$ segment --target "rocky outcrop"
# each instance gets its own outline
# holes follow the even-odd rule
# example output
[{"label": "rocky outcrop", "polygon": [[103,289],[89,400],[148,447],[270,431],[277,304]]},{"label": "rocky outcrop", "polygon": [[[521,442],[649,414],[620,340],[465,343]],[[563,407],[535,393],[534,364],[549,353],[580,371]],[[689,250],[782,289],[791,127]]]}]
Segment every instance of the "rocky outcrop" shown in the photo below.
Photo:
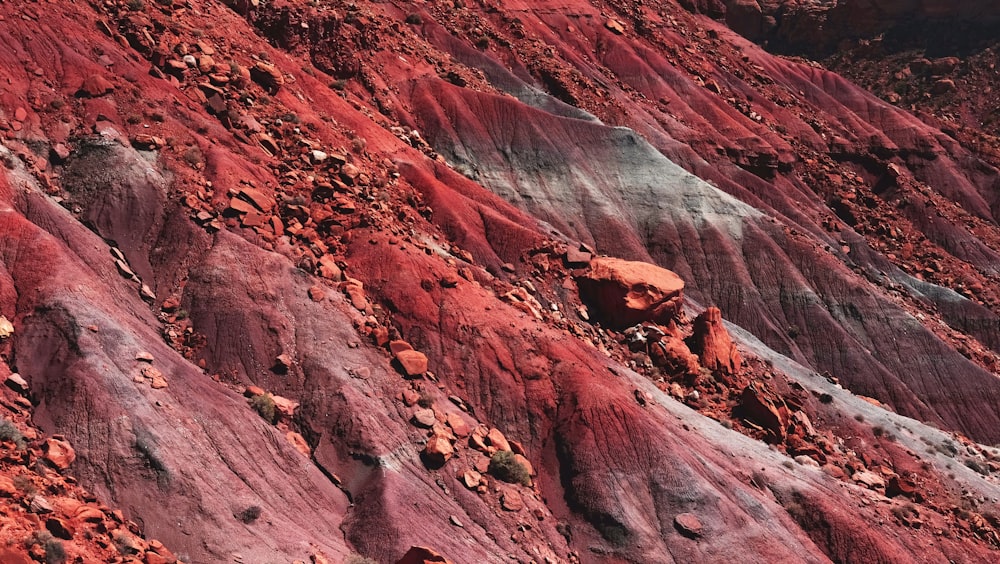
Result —
[{"label": "rocky outcrop", "polygon": [[647,263],[628,261],[607,257],[601,257],[590,260],[589,270],[577,278],[581,297],[602,321],[615,328],[623,328],[646,321],[667,324],[679,313],[683,300],[684,282],[673,272]]},{"label": "rocky outcrop", "polygon": [[[828,54],[844,41],[875,38],[881,34],[891,43],[951,48],[989,36],[991,30],[1000,20],[996,13],[996,4],[988,0],[974,0],[966,2],[899,0],[863,0],[847,2],[764,0],[731,0],[725,3],[725,22],[735,31],[754,41],[765,41],[774,49],[820,55]],[[919,34],[934,30],[933,44]]]},{"label": "rocky outcrop", "polygon": [[[955,319],[988,335],[988,307],[945,289],[952,251],[981,267],[960,272],[972,280],[997,264],[985,224],[940,220],[964,206],[987,218],[994,197],[988,167],[976,166],[942,133],[811,64],[770,57],[710,19],[663,6],[590,4],[475,7],[444,4],[412,12],[395,3],[356,2],[342,11],[296,2],[236,2],[239,13],[210,2],[129,4],[112,2],[0,6],[5,21],[41,22],[28,38],[18,26],[0,26],[0,64],[14,65],[0,103],[4,165],[0,180],[0,308],[16,329],[2,340],[33,399],[12,402],[49,432],[62,433],[77,455],[66,470],[122,506],[125,520],[194,561],[345,561],[357,554],[382,562],[451,558],[457,561],[699,561],[854,561],[989,560],[993,526],[971,508],[957,520],[950,507],[1000,495],[988,478],[990,451],[852,396],[844,386],[878,397],[900,411],[988,438],[996,431],[997,385],[982,350]],[[696,330],[679,314],[682,289],[694,308],[715,302],[740,329],[742,371],[712,373],[683,341]],[[67,535],[74,525],[50,495],[18,499],[52,535]],[[705,318],[698,351],[723,366],[737,366],[714,318]],[[96,97],[75,95],[87,75],[110,76],[117,88]],[[169,554],[125,538],[125,550],[152,562]],[[697,9],[720,17],[723,2],[694,1]],[[962,284],[969,296],[987,296],[989,284]],[[920,507],[894,515],[901,496]],[[912,272],[900,265],[937,256]],[[970,458],[955,465],[940,450]]]},{"label": "rocky outcrop", "polygon": [[710,307],[695,318],[693,325],[693,333],[691,337],[691,350],[699,357],[701,365],[710,370],[719,372],[725,375],[733,375],[738,372],[742,364],[742,360],[725,326],[723,325],[721,311],[715,307]]}]

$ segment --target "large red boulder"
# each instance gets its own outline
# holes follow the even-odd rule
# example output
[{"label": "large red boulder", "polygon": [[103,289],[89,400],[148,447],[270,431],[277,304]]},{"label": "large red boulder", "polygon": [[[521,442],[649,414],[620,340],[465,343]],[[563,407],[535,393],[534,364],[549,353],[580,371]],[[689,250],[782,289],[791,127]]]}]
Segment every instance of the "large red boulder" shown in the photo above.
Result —
[{"label": "large red boulder", "polygon": [[711,307],[698,315],[694,322],[694,330],[691,340],[691,351],[699,356],[701,365],[708,369],[728,375],[734,374],[739,370],[742,360],[722,320],[721,311],[716,307]]},{"label": "large red boulder", "polygon": [[589,270],[577,278],[581,298],[585,301],[600,321],[617,328],[623,328],[647,321],[666,324],[678,314],[682,305],[684,281],[672,271],[647,263],[600,256],[591,261]]},{"label": "large red boulder", "polygon": [[410,548],[404,556],[396,564],[451,564],[450,560],[442,556],[433,550],[420,546],[415,546]]}]

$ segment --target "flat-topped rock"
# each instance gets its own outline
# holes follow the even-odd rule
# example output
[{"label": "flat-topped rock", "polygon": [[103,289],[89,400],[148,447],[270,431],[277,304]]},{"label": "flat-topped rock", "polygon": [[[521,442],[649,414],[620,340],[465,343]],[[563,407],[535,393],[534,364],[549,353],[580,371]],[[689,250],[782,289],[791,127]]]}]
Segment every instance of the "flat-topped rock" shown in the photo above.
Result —
[{"label": "flat-topped rock", "polygon": [[577,278],[581,298],[600,321],[617,328],[624,328],[646,321],[666,324],[679,313],[683,298],[684,281],[672,271],[648,263],[605,257],[591,259],[589,270]]}]

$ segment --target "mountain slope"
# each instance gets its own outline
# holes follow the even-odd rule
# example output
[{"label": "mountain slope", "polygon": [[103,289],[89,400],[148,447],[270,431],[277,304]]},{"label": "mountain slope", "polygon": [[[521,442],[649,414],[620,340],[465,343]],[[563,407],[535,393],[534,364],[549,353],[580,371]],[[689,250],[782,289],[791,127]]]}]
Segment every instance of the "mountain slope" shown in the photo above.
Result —
[{"label": "mountain slope", "polygon": [[[812,63],[774,57],[714,21],[672,2],[603,4],[582,2],[447,4],[195,1],[3,6],[4,20],[31,24],[0,26],[0,62],[10,81],[0,101],[5,115],[0,312],[15,322],[7,362],[28,380],[37,399],[31,417],[44,431],[64,434],[76,447],[75,475],[137,525],[192,561],[343,561],[354,553],[385,562],[414,561],[421,545],[456,562],[543,561],[665,562],[694,560],[911,562],[991,561],[997,546],[997,452],[936,425],[990,444],[997,434],[996,323],[996,169],[942,132]],[[601,293],[587,290],[600,254],[657,264],[681,276],[684,294],[636,327],[615,326],[616,285],[631,274],[663,271],[626,262]],[[664,289],[645,279],[623,292],[632,308]],[[529,476],[504,482],[496,452],[510,452]]]}]

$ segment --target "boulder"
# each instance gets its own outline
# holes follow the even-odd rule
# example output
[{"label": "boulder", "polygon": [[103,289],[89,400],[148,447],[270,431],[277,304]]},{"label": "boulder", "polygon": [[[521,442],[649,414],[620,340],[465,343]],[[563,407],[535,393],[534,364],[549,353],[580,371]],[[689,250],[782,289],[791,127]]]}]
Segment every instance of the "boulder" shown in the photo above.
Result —
[{"label": "boulder", "polygon": [[505,490],[501,497],[501,505],[504,510],[515,512],[522,510],[524,507],[523,501],[520,495],[512,489],[505,489]]},{"label": "boulder", "polygon": [[446,422],[456,437],[463,438],[468,437],[471,431],[468,425],[462,417],[456,413],[448,413],[446,417]]},{"label": "boulder", "polygon": [[12,324],[6,316],[0,315],[0,339],[4,339],[11,336],[14,332],[14,328]]},{"label": "boulder", "polygon": [[699,375],[700,364],[697,356],[693,354],[685,342],[676,336],[666,335],[650,345],[649,354],[654,366],[663,368],[672,375]]},{"label": "boulder", "polygon": [[673,272],[649,263],[630,261],[607,257],[592,258],[589,270],[577,277],[581,299],[587,304],[592,317],[596,314],[598,320],[620,330],[644,322],[653,322],[666,325],[679,313],[683,299],[684,282]]},{"label": "boulder", "polygon": [[444,465],[454,454],[454,448],[451,443],[446,437],[435,434],[429,438],[422,453],[422,458],[426,466],[432,469],[437,469]]},{"label": "boulder", "polygon": [[432,409],[417,409],[411,417],[411,423],[418,427],[431,429],[437,421]]},{"label": "boulder", "polygon": [[753,41],[760,39],[765,31],[765,18],[760,4],[755,0],[725,0],[726,12],[725,23],[735,32]]},{"label": "boulder", "polygon": [[54,438],[48,438],[43,445],[44,458],[54,466],[61,470],[67,469],[74,461],[76,457],[74,449],[68,442]]},{"label": "boulder", "polygon": [[691,341],[691,351],[700,358],[701,365],[710,370],[727,375],[735,375],[739,370],[742,360],[722,320],[721,311],[716,307],[710,307],[695,318]]},{"label": "boulder", "polygon": [[399,363],[406,375],[412,377],[419,376],[427,372],[428,368],[428,359],[423,353],[413,350],[402,350],[395,354],[395,358]]},{"label": "boulder", "polygon": [[446,558],[429,548],[420,546],[412,546],[406,553],[396,564],[454,564],[450,560]]},{"label": "boulder", "polygon": [[475,470],[469,469],[463,472],[459,477],[463,484],[469,489],[476,489],[482,481],[482,474]]},{"label": "boulder", "polygon": [[495,448],[500,451],[512,451],[510,445],[502,432],[495,428],[491,428],[486,436],[487,444]]},{"label": "boulder", "polygon": [[66,540],[72,540],[75,530],[75,529],[64,520],[59,518],[51,517],[45,521],[45,528],[55,537]]},{"label": "boulder", "polygon": [[681,534],[690,538],[696,538],[702,536],[703,530],[703,526],[699,519],[694,515],[690,513],[681,513],[675,517],[674,522],[675,527]]},{"label": "boulder", "polygon": [[99,75],[91,75],[85,79],[80,88],[79,92],[82,95],[94,98],[102,96],[111,92],[114,90],[114,86],[110,81]]},{"label": "boulder", "polygon": [[886,485],[884,479],[879,475],[875,473],[867,471],[860,471],[853,474],[852,477],[853,481],[870,489],[876,490],[879,489],[884,489]]},{"label": "boulder", "polygon": [[278,68],[271,64],[263,62],[257,62],[250,71],[251,79],[264,87],[268,92],[272,94],[276,93],[285,82],[282,74]]},{"label": "boulder", "polygon": [[28,392],[29,388],[28,384],[20,374],[16,373],[11,373],[4,382],[8,387],[17,392],[23,394]]}]

